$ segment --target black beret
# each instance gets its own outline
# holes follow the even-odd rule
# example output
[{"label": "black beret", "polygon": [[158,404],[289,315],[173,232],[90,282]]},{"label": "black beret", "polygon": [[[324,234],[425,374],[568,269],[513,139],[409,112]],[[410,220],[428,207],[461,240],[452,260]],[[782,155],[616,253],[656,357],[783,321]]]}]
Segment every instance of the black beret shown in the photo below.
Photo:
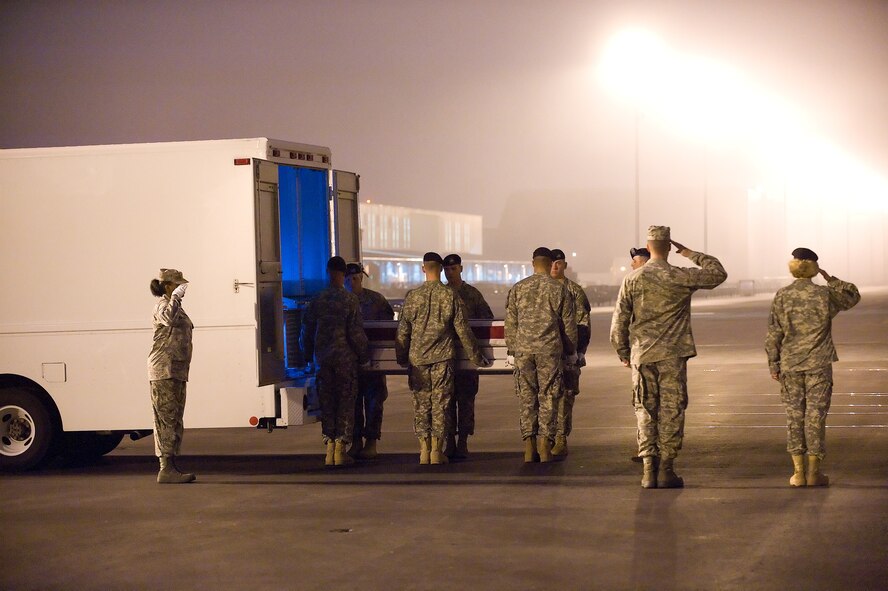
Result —
[{"label": "black beret", "polygon": [[365,272],[361,264],[356,262],[352,262],[347,264],[346,269],[346,275],[360,274]]},{"label": "black beret", "polygon": [[633,258],[637,256],[641,256],[643,257],[650,258],[650,253],[647,248],[634,248],[634,247],[630,249],[630,257]]},{"label": "black beret", "polygon": [[553,261],[566,260],[566,256],[564,252],[560,249],[553,249],[551,252],[552,257],[551,257]]},{"label": "black beret", "polygon": [[342,257],[338,256],[334,256],[329,259],[327,265],[327,271],[336,271],[345,273],[347,270],[346,262]]},{"label": "black beret", "polygon": [[457,265],[461,265],[461,257],[457,254],[450,254],[443,258],[443,265],[446,266]]},{"label": "black beret", "polygon": [[795,259],[817,261],[819,256],[810,249],[802,247],[800,247],[793,250],[791,254]]},{"label": "black beret", "polygon": [[427,252],[423,257],[423,262],[436,262],[443,265],[443,260],[439,254],[435,252]]},{"label": "black beret", "polygon": [[551,259],[553,258],[553,254],[551,250],[545,247],[537,247],[533,252],[533,258],[543,257],[546,258]]}]

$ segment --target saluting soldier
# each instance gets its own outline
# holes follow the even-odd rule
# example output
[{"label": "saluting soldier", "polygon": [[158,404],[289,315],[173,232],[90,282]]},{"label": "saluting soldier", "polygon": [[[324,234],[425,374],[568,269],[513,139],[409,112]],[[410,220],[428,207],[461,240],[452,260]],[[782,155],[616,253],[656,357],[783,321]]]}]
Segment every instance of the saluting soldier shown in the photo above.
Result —
[{"label": "saluting soldier", "polygon": [[[610,334],[611,342],[623,365],[632,368],[633,396],[636,417],[639,456],[643,457],[644,471],[641,485],[645,488],[677,488],[683,486],[683,479],[674,473],[674,459],[682,446],[685,412],[688,403],[687,382],[687,360],[696,354],[690,319],[691,296],[698,289],[712,289],[724,282],[728,275],[720,262],[713,256],[691,250],[672,240],[668,226],[649,226],[646,245],[652,256],[648,262],[624,277],[612,319]],[[668,263],[671,244],[679,252],[701,268],[679,268]]]},{"label": "saluting soldier", "polygon": [[321,409],[323,438],[326,446],[325,465],[346,465],[355,462],[346,452],[353,436],[353,425],[358,384],[358,366],[368,363],[368,341],[363,328],[358,297],[344,289],[346,264],[342,257],[334,256],[327,263],[329,286],[314,297],[309,304],[304,315],[300,341],[306,357],[313,360],[317,367],[317,385]]},{"label": "saluting soldier", "polygon": [[557,413],[555,439],[551,452],[556,458],[566,457],[569,453],[567,439],[572,429],[572,413],[576,396],[579,394],[579,380],[582,367],[586,365],[585,355],[591,336],[590,304],[584,291],[580,285],[564,275],[568,265],[565,253],[560,249],[552,249],[553,260],[551,277],[566,286],[573,301],[577,327],[577,360],[575,364],[565,364],[563,372],[563,391],[557,405]]},{"label": "saluting soldier", "polygon": [[631,260],[630,265],[632,270],[638,269],[650,260],[650,253],[647,248],[643,247],[637,248],[634,247],[630,249],[630,256]]},{"label": "saluting soldier", "polygon": [[463,303],[454,291],[444,285],[440,279],[444,261],[438,253],[429,252],[424,255],[422,268],[426,279],[421,286],[407,293],[400,314],[395,346],[397,362],[408,369],[408,382],[414,397],[414,428],[420,444],[420,464],[447,464],[447,458],[443,451],[443,444],[450,431],[447,409],[453,394],[457,337],[471,361],[478,366],[488,366],[490,362],[483,356],[469,325]]},{"label": "saluting soldier", "polygon": [[[860,301],[860,295],[856,285],[838,279],[819,267],[817,254],[806,248],[796,248],[792,253],[789,269],[795,281],[777,292],[771,306],[766,346],[771,377],[781,383],[781,398],[786,408],[787,420],[787,450],[792,456],[794,472],[790,479],[790,486],[827,486],[830,480],[819,469],[825,450],[825,426],[832,393],[832,363],[838,359],[831,334],[831,320],[841,311],[850,309]],[[827,286],[815,285],[812,280],[818,273],[827,281]]]},{"label": "saluting soldier", "polygon": [[[479,375],[473,371],[464,371],[456,370],[454,382],[454,393],[448,409],[450,423],[456,429],[448,437],[444,454],[451,458],[462,459],[468,457],[467,437],[474,434],[475,422],[475,398],[479,388]],[[450,254],[443,259],[444,271],[448,287],[458,295],[464,306],[468,319],[493,319],[493,312],[478,289],[462,280],[461,274],[463,269],[460,255]]]},{"label": "saluting soldier", "polygon": [[[377,457],[377,443],[381,436],[381,427],[383,419],[384,403],[388,396],[386,376],[382,374],[366,372],[358,372],[358,391],[355,408],[353,437],[349,455],[361,459],[372,459]],[[394,312],[388,301],[382,294],[364,287],[362,282],[367,273],[359,262],[347,263],[345,287],[358,298],[361,314],[363,321],[390,320],[394,319]]]},{"label": "saluting soldier", "polygon": [[508,293],[505,326],[505,337],[509,364],[514,367],[514,376],[520,408],[519,423],[525,446],[524,462],[552,461],[551,446],[556,430],[556,405],[561,394],[563,363],[576,364],[577,325],[572,299],[566,287],[550,276],[553,254],[548,248],[540,247],[533,251],[533,274],[515,284]]}]

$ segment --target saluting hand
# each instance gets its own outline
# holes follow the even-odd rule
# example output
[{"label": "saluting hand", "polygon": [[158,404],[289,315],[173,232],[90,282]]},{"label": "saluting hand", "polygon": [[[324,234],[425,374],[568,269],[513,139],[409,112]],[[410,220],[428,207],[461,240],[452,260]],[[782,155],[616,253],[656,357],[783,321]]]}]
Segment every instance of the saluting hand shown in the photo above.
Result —
[{"label": "saluting hand", "polygon": [[180,299],[184,297],[188,284],[184,283],[179,285],[173,290],[171,295]]},{"label": "saluting hand", "polygon": [[671,244],[675,247],[677,252],[681,255],[686,257],[691,253],[690,249],[679,243],[673,240],[670,240]]},{"label": "saluting hand", "polygon": [[820,269],[819,273],[827,282],[831,280],[833,278],[832,277],[829,273],[822,269]]}]

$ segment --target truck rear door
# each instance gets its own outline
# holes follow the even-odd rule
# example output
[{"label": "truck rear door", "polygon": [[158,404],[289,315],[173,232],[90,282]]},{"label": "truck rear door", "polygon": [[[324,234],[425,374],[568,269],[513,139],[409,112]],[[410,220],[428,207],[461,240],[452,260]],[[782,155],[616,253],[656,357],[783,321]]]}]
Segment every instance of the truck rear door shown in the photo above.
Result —
[{"label": "truck rear door", "polygon": [[335,232],[336,253],[348,262],[356,262],[361,260],[360,236],[358,207],[359,175],[349,172],[333,170],[333,181]]}]

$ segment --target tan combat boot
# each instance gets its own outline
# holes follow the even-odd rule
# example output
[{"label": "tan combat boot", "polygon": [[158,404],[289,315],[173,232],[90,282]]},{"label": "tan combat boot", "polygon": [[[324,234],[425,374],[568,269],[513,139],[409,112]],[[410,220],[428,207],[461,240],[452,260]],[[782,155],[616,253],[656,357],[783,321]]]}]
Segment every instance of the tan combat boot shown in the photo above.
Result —
[{"label": "tan combat boot", "polygon": [[429,437],[419,438],[420,448],[420,465],[428,465],[430,461],[431,442]]},{"label": "tan combat boot", "polygon": [[168,455],[163,455],[159,457],[160,469],[157,476],[157,483],[166,484],[173,484],[190,483],[196,479],[195,474],[187,474],[179,472],[174,463],[172,456]]},{"label": "tan combat boot", "polygon": [[795,487],[799,487],[806,486],[805,463],[804,455],[791,455],[794,468],[794,472],[789,481],[790,486]]},{"label": "tan combat boot", "polygon": [[661,458],[657,478],[657,488],[683,488],[683,479],[679,476],[675,474],[673,467],[674,458]]},{"label": "tan combat boot", "polygon": [[646,456],[642,458],[643,464],[643,476],[641,483],[642,488],[649,489],[653,489],[657,488],[657,472],[658,474],[657,458],[653,456]]},{"label": "tan combat boot", "polygon": [[343,466],[352,464],[356,461],[347,453],[346,443],[336,439],[334,450],[334,466]]},{"label": "tan combat boot", "polygon": [[551,448],[551,455],[558,459],[562,459],[568,455],[567,437],[564,435],[556,435],[555,441],[555,445]]},{"label": "tan combat boot", "polygon": [[536,461],[539,461],[539,457],[537,453],[536,443],[536,439],[534,436],[530,436],[524,439],[525,446],[524,459],[524,463],[532,463]]},{"label": "tan combat boot", "polygon": [[551,443],[548,436],[538,436],[537,449],[539,454],[540,462],[551,462],[553,458],[551,452]]},{"label": "tan combat boot", "polygon": [[325,466],[334,466],[335,442],[333,439],[327,441],[326,446]]},{"label": "tan combat boot", "polygon": [[807,457],[807,463],[806,482],[807,486],[828,486],[829,480],[828,476],[822,473],[820,470],[821,459],[817,456],[809,455]]},{"label": "tan combat boot", "polygon": [[373,439],[367,439],[365,444],[357,455],[357,458],[364,460],[374,459],[378,456],[377,447],[377,440]]},{"label": "tan combat boot", "polygon": [[448,463],[448,459],[443,450],[443,439],[435,436],[434,435],[431,439],[430,463],[435,465]]}]

